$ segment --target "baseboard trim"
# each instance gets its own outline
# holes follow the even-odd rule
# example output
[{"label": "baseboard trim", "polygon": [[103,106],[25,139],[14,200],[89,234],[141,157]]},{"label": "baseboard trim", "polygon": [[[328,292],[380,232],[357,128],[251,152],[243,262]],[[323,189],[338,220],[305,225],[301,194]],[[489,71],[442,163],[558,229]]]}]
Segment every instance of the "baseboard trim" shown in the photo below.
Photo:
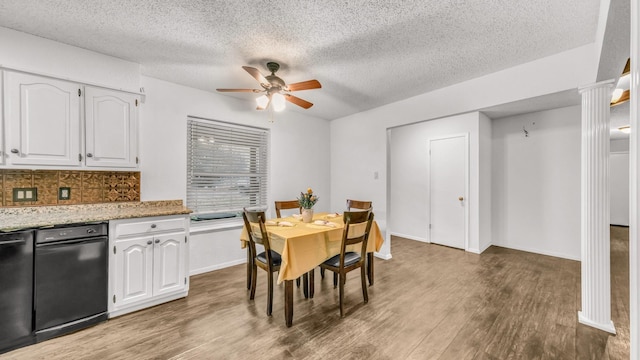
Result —
[{"label": "baseboard trim", "polygon": [[219,264],[217,264],[201,268],[195,269],[191,269],[189,273],[190,276],[196,275],[213,271],[233,266],[241,264],[246,263],[246,259],[239,259],[241,260],[236,260]]},{"label": "baseboard trim", "polygon": [[385,260],[389,260],[393,257],[392,256],[391,254],[383,254],[376,252],[374,252],[374,256],[381,259]]},{"label": "baseboard trim", "polygon": [[395,236],[400,237],[411,240],[418,241],[428,243],[430,242],[427,239],[410,235],[408,235],[390,231],[389,234],[391,236]]},{"label": "baseboard trim", "polygon": [[583,315],[582,311],[578,311],[578,318],[579,322],[585,325],[599,329],[605,331],[614,335],[616,335],[616,332],[615,327],[612,321],[611,321],[607,324],[600,324],[593,321]]},{"label": "baseboard trim", "polygon": [[487,250],[488,248],[492,246],[492,245],[493,244],[489,243],[487,244],[483,247],[481,247],[480,254]]},{"label": "baseboard trim", "polygon": [[565,254],[557,253],[556,252],[542,251],[538,249],[516,246],[509,246],[502,244],[494,243],[493,246],[495,246],[521,251],[529,252],[537,254],[555,257],[566,259],[570,260],[581,261],[580,256],[577,257]]},{"label": "baseboard trim", "polygon": [[479,249],[473,248],[469,248],[464,251],[476,254],[480,254],[481,252],[480,253]]}]

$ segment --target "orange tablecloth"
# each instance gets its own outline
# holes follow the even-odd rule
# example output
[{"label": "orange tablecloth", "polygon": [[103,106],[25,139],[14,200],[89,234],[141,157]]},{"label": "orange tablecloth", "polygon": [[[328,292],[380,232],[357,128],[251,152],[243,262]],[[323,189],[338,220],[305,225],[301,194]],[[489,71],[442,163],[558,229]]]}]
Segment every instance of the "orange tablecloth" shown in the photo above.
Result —
[{"label": "orange tablecloth", "polygon": [[[313,220],[326,220],[334,223],[335,227],[305,223],[293,217],[274,219],[274,221],[287,221],[295,225],[293,227],[275,226],[266,226],[271,239],[271,249],[281,254],[282,262],[277,282],[278,284],[285,280],[294,280],[314,268],[327,259],[339,253],[344,225],[342,216],[331,217],[326,213],[314,214]],[[376,222],[374,220],[369,236],[367,247],[367,252],[379,251],[384,240]],[[244,227],[240,239],[244,248],[248,235]],[[364,231],[366,223],[352,228],[352,232]],[[359,249],[352,249],[358,252]]]}]

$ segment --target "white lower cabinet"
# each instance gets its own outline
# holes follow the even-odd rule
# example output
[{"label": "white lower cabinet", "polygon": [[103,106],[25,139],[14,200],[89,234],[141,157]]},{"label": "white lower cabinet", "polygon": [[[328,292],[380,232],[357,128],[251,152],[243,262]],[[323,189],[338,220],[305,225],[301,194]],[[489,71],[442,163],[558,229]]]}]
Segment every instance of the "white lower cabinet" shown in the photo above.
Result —
[{"label": "white lower cabinet", "polygon": [[183,215],[117,220],[110,221],[110,240],[109,311],[109,316],[113,317],[186,296],[188,292],[189,282],[187,274],[188,264],[188,248],[189,218]]}]

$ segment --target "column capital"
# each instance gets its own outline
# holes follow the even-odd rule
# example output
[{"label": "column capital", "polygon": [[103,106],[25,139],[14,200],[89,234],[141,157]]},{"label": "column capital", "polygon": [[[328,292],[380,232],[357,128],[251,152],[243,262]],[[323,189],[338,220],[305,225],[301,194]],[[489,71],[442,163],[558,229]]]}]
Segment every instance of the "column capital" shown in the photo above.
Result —
[{"label": "column capital", "polygon": [[578,89],[579,93],[583,94],[582,93],[593,89],[606,87],[611,88],[614,86],[615,79],[608,79],[610,80],[605,80],[600,82],[588,84],[587,85],[579,86]]}]

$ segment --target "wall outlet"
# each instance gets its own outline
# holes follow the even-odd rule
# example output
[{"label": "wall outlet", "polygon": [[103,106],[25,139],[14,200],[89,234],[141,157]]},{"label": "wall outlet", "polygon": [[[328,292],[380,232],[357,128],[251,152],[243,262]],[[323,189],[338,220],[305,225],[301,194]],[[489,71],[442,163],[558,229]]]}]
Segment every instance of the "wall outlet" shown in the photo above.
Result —
[{"label": "wall outlet", "polygon": [[71,188],[69,187],[60,187],[58,193],[58,200],[70,200],[70,196]]},{"label": "wall outlet", "polygon": [[13,188],[13,202],[18,202],[37,201],[37,187],[34,187],[30,188]]}]

